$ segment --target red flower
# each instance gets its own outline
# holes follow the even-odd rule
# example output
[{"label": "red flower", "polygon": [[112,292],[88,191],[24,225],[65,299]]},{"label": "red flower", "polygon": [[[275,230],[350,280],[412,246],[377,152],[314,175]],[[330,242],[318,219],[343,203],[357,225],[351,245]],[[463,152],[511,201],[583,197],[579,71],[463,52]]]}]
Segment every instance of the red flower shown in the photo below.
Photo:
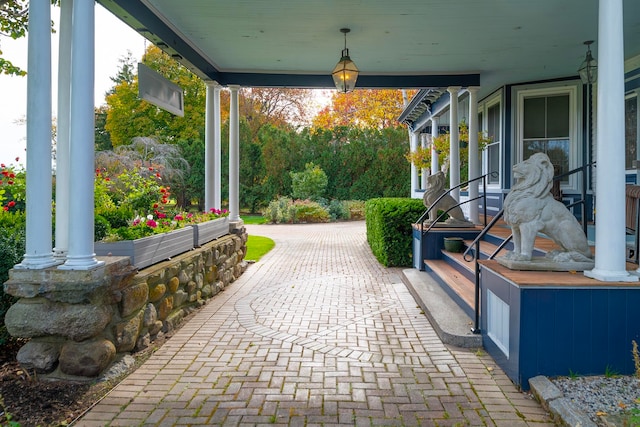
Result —
[{"label": "red flower", "polygon": [[17,163],[19,161],[19,157],[16,157],[15,160]]},{"label": "red flower", "polygon": [[154,209],[157,209],[159,205],[157,204],[159,203],[154,203],[153,206]]},{"label": "red flower", "polygon": [[156,177],[160,178],[161,177],[160,173],[156,173]]},{"label": "red flower", "polygon": [[157,225],[156,221],[152,220],[148,220],[146,223],[146,225],[152,228],[156,228],[157,226]]},{"label": "red flower", "polygon": [[15,178],[15,174],[14,173],[10,173],[9,176],[9,178]]},{"label": "red flower", "polygon": [[178,214],[179,215],[177,215],[173,218],[177,221],[181,221],[185,218],[183,216]]},{"label": "red flower", "polygon": [[96,169],[96,173],[99,174],[100,173],[100,169]]},{"label": "red flower", "polygon": [[4,206],[3,209],[4,211],[8,211],[9,210],[8,206]]},{"label": "red flower", "polygon": [[166,214],[159,212],[157,212],[157,215],[159,219],[163,219],[166,218]]},{"label": "red flower", "polygon": [[16,202],[12,200],[12,202],[11,200],[8,204],[9,209],[10,208],[14,207],[16,203],[14,203]]},{"label": "red flower", "polygon": [[154,170],[153,167],[149,167],[148,169],[149,171],[153,171]]},{"label": "red flower", "polygon": [[6,167],[4,163],[2,163],[1,162],[0,167],[5,168]]},{"label": "red flower", "polygon": [[168,201],[166,198],[163,198],[161,201],[161,203],[165,204],[169,202]]},{"label": "red flower", "polygon": [[165,188],[161,188],[160,191],[162,193],[166,193],[167,190]]},{"label": "red flower", "polygon": [[7,181],[8,186],[9,185],[13,185],[14,183],[14,182],[10,180],[11,181]]},{"label": "red flower", "polygon": [[110,179],[111,178],[107,177],[106,176],[105,181],[110,181]]},{"label": "red flower", "polygon": [[2,176],[3,174],[6,178],[9,174],[9,173],[8,171],[2,171]]}]

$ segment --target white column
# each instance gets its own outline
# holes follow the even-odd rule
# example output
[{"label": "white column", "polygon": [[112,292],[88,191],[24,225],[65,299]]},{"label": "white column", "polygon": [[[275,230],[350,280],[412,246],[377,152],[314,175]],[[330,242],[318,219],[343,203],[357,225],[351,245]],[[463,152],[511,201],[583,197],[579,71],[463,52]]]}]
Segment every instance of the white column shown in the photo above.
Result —
[{"label": "white column", "polygon": [[220,120],[220,86],[214,82],[207,83],[205,129],[205,209],[215,208],[220,210],[221,206],[221,153]]},{"label": "white column", "polygon": [[[480,166],[480,159],[478,135],[478,112],[477,97],[478,87],[468,87],[469,97],[469,142],[468,149],[469,179],[477,178],[481,175]],[[473,200],[469,202],[469,220],[475,224],[480,223],[479,218],[478,206],[479,206],[478,200]],[[475,181],[469,184],[469,199],[473,199],[479,197],[479,181]]]},{"label": "white column", "polygon": [[432,144],[431,149],[432,147],[431,156],[432,154],[431,161],[431,174],[436,174],[439,170],[439,154],[437,150],[434,142],[435,138],[439,136],[438,121],[438,117],[431,117],[432,129]]},{"label": "white column", "polygon": [[[458,93],[461,87],[450,87],[447,89],[450,94],[450,160],[449,170],[450,176],[450,189],[460,184],[460,162],[459,139],[458,116]],[[458,188],[451,191],[451,196],[457,201],[459,201],[460,188]]]},{"label": "white column", "polygon": [[[429,168],[423,167],[421,170],[421,183],[420,187],[423,189],[426,189],[427,183],[427,178],[429,174]],[[428,135],[425,133],[421,133],[420,136],[420,140],[421,148],[426,151],[428,143],[427,138]]]},{"label": "white column", "polygon": [[71,90],[70,163],[70,191],[72,196],[69,203],[70,213],[73,217],[73,225],[70,229],[69,238],[69,249],[66,262],[58,268],[69,270],[89,270],[105,263],[95,258],[94,247],[94,118],[95,21],[94,0],[73,0],[73,11],[71,77]]},{"label": "white column", "polygon": [[[411,164],[411,196],[412,198],[418,188],[418,169],[412,162]],[[410,150],[413,154],[417,149],[418,143],[418,135],[416,132],[410,131]]]},{"label": "white column", "polygon": [[70,154],[70,85],[71,63],[71,37],[73,0],[63,0],[60,5],[59,46],[58,75],[58,109],[57,128],[56,175],[55,244],[54,253],[55,257],[64,260],[68,252],[69,238],[69,228],[70,172],[69,158]]},{"label": "white column", "polygon": [[636,281],[638,277],[629,275],[626,270],[625,237],[625,161],[624,106],[623,5],[623,0],[599,0],[598,48],[597,121],[597,142],[596,153],[598,173],[596,187],[596,249],[595,268],[590,271],[585,271],[583,275],[602,281]]},{"label": "white column", "polygon": [[229,221],[234,222],[242,221],[239,214],[239,113],[238,94],[239,86],[235,85],[229,85],[230,93],[229,146],[229,209],[230,213],[229,217]]},{"label": "white column", "polygon": [[52,212],[51,201],[52,183],[51,134],[52,98],[51,65],[51,21],[50,2],[46,0],[33,0],[29,2],[28,41],[27,109],[26,198],[26,252],[22,261],[14,268],[31,269],[42,269],[55,265],[59,262],[53,257],[52,244]]}]

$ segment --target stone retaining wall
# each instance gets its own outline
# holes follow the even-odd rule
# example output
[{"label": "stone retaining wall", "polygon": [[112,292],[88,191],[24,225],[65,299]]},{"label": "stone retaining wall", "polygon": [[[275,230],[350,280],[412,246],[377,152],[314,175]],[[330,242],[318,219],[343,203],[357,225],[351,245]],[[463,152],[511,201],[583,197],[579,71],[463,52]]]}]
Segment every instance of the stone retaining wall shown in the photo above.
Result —
[{"label": "stone retaining wall", "polygon": [[121,355],[146,348],[154,339],[174,329],[186,315],[221,291],[243,273],[247,265],[245,261],[247,235],[244,226],[232,228],[232,234],[220,238],[201,247],[139,271],[130,265],[129,257],[99,257],[106,265],[89,271],[59,270],[55,267],[42,270],[11,270],[9,279],[4,285],[5,292],[20,298],[6,313],[5,324],[11,336],[31,339],[18,351],[18,362],[28,371],[53,377],[96,377]]}]

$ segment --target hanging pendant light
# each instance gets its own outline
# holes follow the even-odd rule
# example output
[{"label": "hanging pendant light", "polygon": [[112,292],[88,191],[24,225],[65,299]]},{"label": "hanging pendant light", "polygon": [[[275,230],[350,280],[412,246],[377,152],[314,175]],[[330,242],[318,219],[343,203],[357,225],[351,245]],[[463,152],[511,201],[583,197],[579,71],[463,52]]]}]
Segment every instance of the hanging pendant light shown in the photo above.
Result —
[{"label": "hanging pendant light", "polygon": [[346,42],[346,35],[351,30],[347,28],[343,28],[339,30],[344,34],[345,46],[342,52],[340,61],[337,64],[332,72],[332,76],[336,87],[340,92],[347,93],[354,90],[359,71],[354,62],[350,58]]},{"label": "hanging pendant light", "polygon": [[593,57],[590,49],[590,45],[594,42],[591,40],[583,42],[587,46],[587,50],[585,59],[580,66],[578,70],[581,79],[584,84],[594,84],[597,80],[597,62]]}]

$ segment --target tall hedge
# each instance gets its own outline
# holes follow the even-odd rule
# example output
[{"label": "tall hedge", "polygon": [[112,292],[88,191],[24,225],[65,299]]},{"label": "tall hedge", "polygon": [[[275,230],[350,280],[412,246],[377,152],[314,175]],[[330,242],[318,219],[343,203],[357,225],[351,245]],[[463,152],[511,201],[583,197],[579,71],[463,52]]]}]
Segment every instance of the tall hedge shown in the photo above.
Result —
[{"label": "tall hedge", "polygon": [[367,240],[374,254],[380,263],[387,267],[402,266],[412,266],[412,224],[425,210],[422,200],[407,198],[375,198],[367,201],[365,205],[365,211],[367,235]]}]

